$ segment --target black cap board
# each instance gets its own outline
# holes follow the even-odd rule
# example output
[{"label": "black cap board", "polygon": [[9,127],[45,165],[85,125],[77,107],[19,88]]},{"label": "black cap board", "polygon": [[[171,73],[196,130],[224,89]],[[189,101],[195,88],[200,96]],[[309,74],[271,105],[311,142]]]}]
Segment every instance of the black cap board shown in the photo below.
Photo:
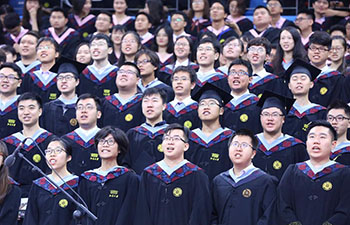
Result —
[{"label": "black cap board", "polygon": [[50,71],[58,74],[63,73],[67,73],[69,72],[74,74],[77,76],[85,69],[87,65],[78,62],[65,57],[60,57],[56,62],[52,68],[51,67]]},{"label": "black cap board", "polygon": [[299,59],[296,59],[293,63],[287,70],[285,73],[285,77],[288,82],[289,82],[291,77],[293,74],[300,73],[305,74],[309,76],[311,81],[315,80],[318,75],[320,74],[321,70],[311,65],[311,64]]},{"label": "black cap board", "polygon": [[295,101],[295,99],[288,98],[272,92],[268,91],[265,90],[262,95],[257,105],[257,106],[261,107],[261,110],[273,107],[279,108],[285,116],[287,114],[293,105]]},{"label": "black cap board", "polygon": [[226,105],[232,98],[232,96],[224,90],[208,82],[206,84],[195,93],[192,96],[192,98],[198,102],[199,102],[204,99],[212,98],[218,100],[221,105],[222,106]]}]

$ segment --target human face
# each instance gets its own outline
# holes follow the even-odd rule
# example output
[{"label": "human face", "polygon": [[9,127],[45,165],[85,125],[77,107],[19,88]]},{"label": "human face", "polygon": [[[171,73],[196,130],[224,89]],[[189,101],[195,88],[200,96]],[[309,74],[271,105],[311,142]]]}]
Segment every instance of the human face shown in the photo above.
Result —
[{"label": "human face", "polygon": [[204,10],[205,4],[203,0],[193,0],[191,5],[194,12],[200,12]]},{"label": "human face", "polygon": [[289,31],[285,30],[283,30],[280,35],[280,39],[279,43],[281,47],[284,52],[289,52],[293,51],[295,45],[294,40],[291,33]]},{"label": "human face", "polygon": [[137,61],[137,65],[140,70],[141,76],[148,76],[154,74],[154,73],[157,68],[157,67],[153,65],[150,61],[150,58],[145,54],[144,54],[140,56]]},{"label": "human face", "polygon": [[329,51],[327,46],[325,46],[317,44],[311,43],[308,49],[308,57],[312,64],[319,68],[320,68],[325,64],[327,59],[328,59]]},{"label": "human face", "polygon": [[184,18],[181,14],[174,14],[171,18],[171,24],[170,24],[172,29],[173,29],[174,32],[182,32],[186,26],[187,24],[187,23]]},{"label": "human face", "polygon": [[108,47],[108,45],[105,39],[94,39],[90,44],[90,52],[91,56],[94,61],[102,61],[108,58],[108,53],[109,55],[112,51],[112,48]]},{"label": "human face", "polygon": [[175,56],[176,54],[177,59],[187,59],[190,53],[190,45],[188,41],[184,38],[179,38],[175,43],[174,50]]},{"label": "human face", "polygon": [[209,99],[204,99],[199,102],[198,113],[198,115],[202,122],[203,121],[214,121],[218,120],[220,115],[223,115],[223,107],[220,107],[219,103],[216,99],[208,98]]},{"label": "human face", "polygon": [[66,94],[75,93],[75,90],[79,83],[79,80],[75,78],[74,74],[69,72],[67,73],[60,73],[57,77],[57,87],[59,91],[63,94]]},{"label": "human face", "polygon": [[98,32],[105,33],[109,31],[112,27],[112,23],[111,18],[107,15],[103,13],[102,13],[97,16],[95,24],[96,29]]},{"label": "human face", "polygon": [[291,76],[290,81],[288,85],[289,89],[290,89],[294,96],[304,96],[308,94],[310,89],[313,87],[313,83],[308,75],[301,73],[296,73]]},{"label": "human face", "polygon": [[147,29],[150,29],[152,25],[148,20],[147,16],[142,14],[141,14],[137,16],[135,20],[135,30],[138,32],[144,32],[149,30]]},{"label": "human face", "polygon": [[114,2],[113,6],[116,13],[120,14],[125,13],[126,8],[127,10],[127,5],[125,0],[114,0]]},{"label": "human face", "polygon": [[156,36],[156,41],[158,46],[161,47],[166,47],[168,44],[168,37],[164,29],[161,29]]},{"label": "human face", "polygon": [[124,32],[120,30],[114,30],[113,29],[111,38],[114,44],[116,45],[120,45],[121,43],[122,36],[124,35]]},{"label": "human face", "polygon": [[189,144],[183,141],[185,140],[184,134],[183,130],[175,129],[168,132],[169,133],[163,135],[162,149],[164,153],[164,157],[167,159],[175,161],[184,158],[184,152],[188,150],[189,146]]},{"label": "human face", "polygon": [[53,141],[49,143],[46,150],[45,151],[45,156],[48,162],[52,167],[53,169],[58,170],[66,168],[67,162],[71,160],[71,156],[68,155],[65,150],[63,145],[58,141]]},{"label": "human face", "polygon": [[162,118],[162,113],[165,108],[166,105],[165,104],[162,100],[160,95],[158,94],[154,94],[149,96],[144,96],[144,98],[142,100],[142,111],[143,113],[146,118],[146,120],[152,122],[152,121],[156,121]]},{"label": "human face", "polygon": [[[280,109],[276,107],[270,107],[272,108],[267,108],[263,110],[262,111],[260,117],[261,124],[263,128],[263,131],[269,134],[276,134],[280,132],[281,132],[282,126],[284,122],[284,117]],[[267,116],[263,116],[266,114],[267,114]]]},{"label": "human face", "polygon": [[21,56],[28,57],[34,57],[36,56],[36,52],[37,38],[32,35],[26,35],[22,37],[19,44],[19,51]]},{"label": "human face", "polygon": [[255,10],[253,16],[253,24],[258,27],[263,27],[268,26],[271,22],[271,17],[266,9],[262,8],[258,8],[260,9]]},{"label": "human face", "polygon": [[239,10],[237,6],[238,5],[237,1],[231,1],[229,5],[229,8],[230,14],[232,17],[236,17],[240,16]]},{"label": "human face", "polygon": [[129,56],[134,55],[135,55],[139,48],[137,41],[133,34],[126,34],[122,40],[121,45],[121,49],[122,53]]},{"label": "human face", "polygon": [[41,63],[51,63],[55,61],[56,57],[58,57],[58,53],[56,52],[54,44],[48,41],[42,41],[37,48],[37,57]]},{"label": "human face", "polygon": [[346,49],[343,47],[342,42],[343,41],[339,40],[335,39],[336,40],[332,40],[332,43],[329,56],[332,62],[339,62],[343,59],[346,52]]},{"label": "human face", "polygon": [[81,46],[80,46],[77,52],[76,56],[76,60],[81,63],[85,64],[89,64],[91,60],[91,56],[90,49],[89,45],[85,44]]},{"label": "human face", "polygon": [[209,67],[214,65],[215,60],[217,60],[219,56],[219,53],[216,52],[212,43],[202,43],[204,44],[200,44],[197,49],[197,59],[198,63],[200,66]]},{"label": "human face", "polygon": [[116,159],[119,153],[120,153],[118,144],[110,133],[106,137],[100,140],[99,141],[97,147],[99,156],[101,159],[102,160],[112,159]]},{"label": "human face", "polygon": [[50,21],[51,26],[55,29],[63,29],[66,25],[68,21],[68,20],[64,15],[62,12],[56,11],[51,13],[49,21]]},{"label": "human face", "polygon": [[137,69],[132,66],[128,65],[125,65],[121,66],[117,74],[116,83],[118,89],[125,89],[132,90],[137,87],[137,83],[139,79],[137,76]]},{"label": "human face", "polygon": [[[0,92],[1,94],[10,96],[15,94],[18,87],[20,87],[21,81],[20,76],[11,68],[5,67],[0,70],[0,75],[4,75],[5,77],[2,79],[0,79]],[[9,77],[13,77],[12,76],[16,79],[9,79]]]},{"label": "human face", "polygon": [[23,100],[18,103],[18,117],[22,124],[27,127],[32,127],[39,123],[39,117],[40,117],[42,113],[42,109],[40,107],[39,109],[39,104],[34,100]]},{"label": "human face", "polygon": [[350,121],[348,116],[345,112],[344,109],[336,109],[334,108],[329,111],[327,115],[327,120],[333,127],[336,130],[338,137],[342,136],[345,134],[346,134],[348,128],[350,128]]},{"label": "human face", "polygon": [[279,1],[271,0],[270,0],[267,5],[267,7],[269,10],[272,16],[273,15],[279,15],[283,13],[283,9]]},{"label": "human face", "polygon": [[76,118],[79,124],[79,126],[83,126],[92,127],[96,126],[97,120],[98,119],[101,117],[101,112],[97,110],[97,107],[95,101],[91,98],[86,98],[88,99],[83,99],[78,102],[77,101]]},{"label": "human face", "polygon": [[92,5],[91,0],[86,0],[84,5],[82,9],[82,12],[84,12],[84,14],[88,15],[90,12]]},{"label": "human face", "polygon": [[210,9],[210,18],[214,21],[220,21],[225,19],[227,15],[225,12],[225,10],[224,6],[219,3],[215,2],[217,3],[212,4],[211,8]]},{"label": "human face", "polygon": [[316,126],[311,129],[308,134],[306,143],[307,151],[309,155],[311,161],[324,162],[325,162],[329,161],[329,157],[332,149],[336,146],[336,141],[332,140],[332,136],[330,131],[329,128],[328,128],[321,126]]},{"label": "human face", "polygon": [[242,51],[241,46],[238,39],[236,39],[231,41],[223,47],[223,54],[226,59],[231,60],[237,59],[242,53]]},{"label": "human face", "polygon": [[329,6],[329,4],[327,0],[319,0],[315,1],[312,5],[316,13],[320,14],[324,14],[328,8]]},{"label": "human face", "polygon": [[[244,65],[233,65],[230,69],[228,78],[228,83],[232,91],[236,93],[240,93],[245,92],[248,88],[250,81],[251,83],[252,77],[249,77],[248,70]],[[238,73],[242,73],[241,75]],[[245,73],[247,74],[242,74]]]},{"label": "human face", "polygon": [[[252,147],[252,141],[250,137],[248,136],[236,135],[232,140],[231,144],[229,147],[229,156],[231,160],[234,165],[241,168],[245,168],[250,165],[252,160],[256,153],[256,152]],[[247,145],[244,149],[243,145],[244,146]]]},{"label": "human face", "polygon": [[309,18],[309,16],[307,14],[301,13],[299,14],[298,14],[295,20],[295,24],[299,27],[301,31],[303,31],[309,28],[311,28],[312,24],[313,24],[313,20]]},{"label": "human face", "polygon": [[195,82],[191,83],[190,73],[184,71],[180,71],[176,73],[175,73],[172,78],[172,87],[176,96],[190,96],[191,91],[194,87],[195,86]]},{"label": "human face", "polygon": [[255,45],[251,46],[248,49],[247,57],[249,61],[252,65],[257,67],[263,64],[264,64],[267,55],[266,50],[263,46],[253,46]]},{"label": "human face", "polygon": [[37,11],[40,7],[39,1],[35,0],[27,0],[26,3],[26,8],[28,12],[31,12],[32,10]]}]

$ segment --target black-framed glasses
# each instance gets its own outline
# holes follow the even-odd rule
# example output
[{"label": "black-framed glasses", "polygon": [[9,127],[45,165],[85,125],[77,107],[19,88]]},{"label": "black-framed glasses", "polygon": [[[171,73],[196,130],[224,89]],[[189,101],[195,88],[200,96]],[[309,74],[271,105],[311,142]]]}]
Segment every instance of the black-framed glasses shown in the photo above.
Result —
[{"label": "black-framed glasses", "polygon": [[45,150],[44,149],[45,154],[59,154],[63,152],[67,152],[62,148],[58,148],[52,149],[53,148],[49,148]]},{"label": "black-framed glasses", "polygon": [[345,120],[349,120],[350,118],[346,117],[342,115],[332,116],[333,115],[328,115],[327,118],[327,120],[331,122],[332,122],[335,118],[336,122],[341,122]]},{"label": "black-framed glasses", "polygon": [[237,148],[241,147],[242,149],[246,149],[250,147],[250,148],[254,149],[253,146],[245,142],[239,143],[241,142],[235,141],[231,143],[231,146]]},{"label": "black-framed glasses", "polygon": [[185,140],[179,136],[175,135],[177,136],[170,136],[167,135],[163,136],[163,141],[169,142],[170,141],[174,141],[176,142],[181,141],[185,143],[187,143],[186,140]]},{"label": "black-framed glasses", "polygon": [[98,141],[98,145],[101,145],[102,146],[107,143],[108,146],[112,146],[116,143],[114,139],[112,138],[108,139],[101,139]]}]

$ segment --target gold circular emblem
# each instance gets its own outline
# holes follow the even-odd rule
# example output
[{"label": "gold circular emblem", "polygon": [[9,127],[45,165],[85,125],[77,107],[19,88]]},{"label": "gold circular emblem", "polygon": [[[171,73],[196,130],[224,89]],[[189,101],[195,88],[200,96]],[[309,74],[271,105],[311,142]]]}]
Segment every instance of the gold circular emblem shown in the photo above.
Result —
[{"label": "gold circular emblem", "polygon": [[249,189],[244,189],[242,193],[242,194],[245,198],[249,198],[251,195],[251,190]]},{"label": "gold circular emblem", "polygon": [[282,165],[283,164],[279,161],[277,160],[273,162],[273,167],[276,171],[277,170],[281,169]]},{"label": "gold circular emblem", "polygon": [[262,95],[262,93],[258,95],[259,100],[260,99]]},{"label": "gold circular emblem", "polygon": [[248,120],[248,115],[246,114],[242,114],[240,117],[241,122],[247,122]]},{"label": "gold circular emblem", "polygon": [[63,208],[66,208],[68,205],[68,201],[65,199],[61,199],[59,202],[59,206]]},{"label": "gold circular emblem", "polygon": [[32,158],[35,163],[39,163],[41,160],[41,156],[38,154],[33,155],[33,158]]},{"label": "gold circular emblem", "polygon": [[173,191],[173,195],[176,197],[180,197],[182,194],[182,189],[178,187],[176,188],[174,188]]},{"label": "gold circular emblem", "polygon": [[89,35],[88,32],[84,32],[83,35],[84,39],[85,38]]},{"label": "gold circular emblem", "polygon": [[50,4],[47,2],[46,2],[42,5],[46,8],[49,8]]},{"label": "gold circular emblem", "polygon": [[129,113],[129,115],[128,113],[125,117],[125,121],[129,122],[133,119],[133,115]]},{"label": "gold circular emblem", "polygon": [[326,87],[322,87],[320,90],[320,94],[323,95],[325,95],[327,93],[328,89]]},{"label": "gold circular emblem", "polygon": [[184,126],[190,129],[192,126],[192,122],[188,120],[184,122]]},{"label": "gold circular emblem", "polygon": [[327,181],[322,184],[322,188],[326,191],[330,191],[332,188],[332,183],[328,181]]},{"label": "gold circular emblem", "polygon": [[159,144],[157,148],[157,149],[159,152],[163,152],[162,145],[163,144]]},{"label": "gold circular emblem", "polygon": [[71,126],[76,126],[77,124],[77,119],[76,118],[72,118],[71,120],[70,118],[70,122]]}]

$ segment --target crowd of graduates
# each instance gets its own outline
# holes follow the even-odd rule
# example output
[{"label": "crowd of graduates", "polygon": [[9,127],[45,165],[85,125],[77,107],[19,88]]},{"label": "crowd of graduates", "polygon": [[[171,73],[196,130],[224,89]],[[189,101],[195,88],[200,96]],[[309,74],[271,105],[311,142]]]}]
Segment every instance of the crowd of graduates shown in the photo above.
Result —
[{"label": "crowd of graduates", "polygon": [[[171,12],[167,14],[160,0],[147,0],[143,9],[133,16],[127,15],[127,0],[113,0],[114,12],[100,11],[95,15],[91,13],[91,0],[72,0],[71,11],[55,6],[48,11],[39,0],[25,0],[22,18],[8,5],[1,5],[0,65],[0,224],[49,225],[57,224],[150,225],[217,225],[221,224],[312,225],[350,225],[350,168],[350,141],[347,136],[350,125],[350,72],[349,68],[350,12],[331,8],[328,0],[311,1],[312,10],[299,10],[293,22],[282,17],[283,9],[281,0],[271,0],[254,8],[252,20],[244,16],[247,7],[243,0],[192,0],[188,10]],[[62,188],[99,218],[95,221],[88,215],[77,216],[77,205],[63,193]],[[22,158],[25,158],[49,176],[45,177]]]}]

